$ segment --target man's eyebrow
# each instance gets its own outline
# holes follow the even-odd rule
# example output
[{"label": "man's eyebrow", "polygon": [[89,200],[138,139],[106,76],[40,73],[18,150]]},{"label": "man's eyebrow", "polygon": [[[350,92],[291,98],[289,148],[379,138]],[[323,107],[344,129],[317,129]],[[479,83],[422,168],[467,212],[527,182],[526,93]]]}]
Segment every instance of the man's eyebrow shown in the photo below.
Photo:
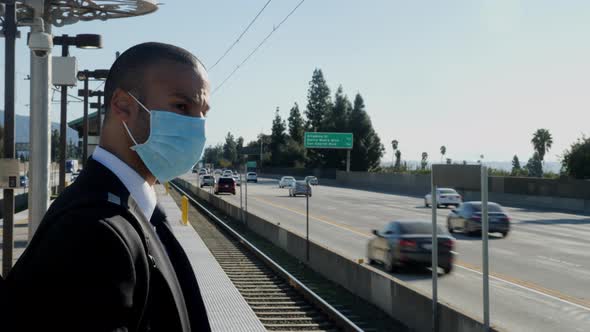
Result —
[{"label": "man's eyebrow", "polygon": [[198,105],[200,104],[200,102],[196,97],[192,97],[187,95],[183,93],[173,93],[173,96],[184,100],[185,102]]}]

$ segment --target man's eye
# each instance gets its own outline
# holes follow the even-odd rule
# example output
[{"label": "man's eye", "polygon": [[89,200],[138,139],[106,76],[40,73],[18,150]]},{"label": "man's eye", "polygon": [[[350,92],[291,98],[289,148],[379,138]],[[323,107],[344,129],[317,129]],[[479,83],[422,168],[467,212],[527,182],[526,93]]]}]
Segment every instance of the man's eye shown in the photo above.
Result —
[{"label": "man's eye", "polygon": [[188,110],[188,106],[185,104],[176,104],[176,108],[184,112],[186,112]]}]

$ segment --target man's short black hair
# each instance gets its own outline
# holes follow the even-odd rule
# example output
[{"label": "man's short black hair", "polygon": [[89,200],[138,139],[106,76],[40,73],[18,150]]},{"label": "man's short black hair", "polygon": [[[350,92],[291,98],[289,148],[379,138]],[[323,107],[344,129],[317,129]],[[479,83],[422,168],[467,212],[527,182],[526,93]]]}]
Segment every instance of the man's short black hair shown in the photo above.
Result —
[{"label": "man's short black hair", "polygon": [[182,48],[169,44],[154,42],[148,42],[133,46],[120,55],[115,61],[111,67],[106,81],[104,93],[105,97],[105,104],[108,115],[112,97],[116,89],[120,88],[126,91],[133,91],[138,94],[137,98],[143,100],[142,82],[144,82],[144,75],[148,68],[163,61],[170,61],[197,67],[199,64],[204,67],[200,61],[190,52]]}]

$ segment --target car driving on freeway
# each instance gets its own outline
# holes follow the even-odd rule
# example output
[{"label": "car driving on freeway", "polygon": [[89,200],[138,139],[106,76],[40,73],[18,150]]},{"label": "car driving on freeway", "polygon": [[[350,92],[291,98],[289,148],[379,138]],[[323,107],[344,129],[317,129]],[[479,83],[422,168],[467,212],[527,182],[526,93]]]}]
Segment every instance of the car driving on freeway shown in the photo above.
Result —
[{"label": "car driving on freeway", "polygon": [[257,173],[253,172],[248,172],[246,175],[246,182],[253,182],[257,183]]},{"label": "car driving on freeway", "polygon": [[[428,266],[432,265],[432,226],[431,222],[425,221],[394,221],[387,224],[382,231],[372,230],[375,237],[369,240],[367,251],[368,260],[369,264],[379,263],[383,264],[386,270],[392,272],[397,270],[403,266],[415,265]],[[453,250],[455,242],[454,238],[440,227],[437,228],[438,250],[438,265],[443,269],[445,273],[450,273],[453,268],[454,255]]]},{"label": "car driving on freeway", "polygon": [[318,185],[319,183],[317,177],[313,176],[306,176],[304,180],[305,181],[312,185]]},{"label": "car driving on freeway", "polygon": [[202,175],[200,179],[200,187],[202,188],[205,186],[209,186],[211,187],[215,185],[215,177],[211,175]]},{"label": "car driving on freeway", "polygon": [[[447,219],[447,227],[450,233],[453,233],[459,231],[468,234],[475,234],[481,232],[482,211],[481,213],[482,205],[480,201],[470,201],[462,204],[457,208],[452,210]],[[496,232],[501,233],[503,237],[507,236],[510,230],[510,217],[498,203],[488,202],[488,224],[489,232],[492,233]]]},{"label": "car driving on freeway", "polygon": [[214,188],[214,192],[216,195],[220,193],[230,193],[234,195],[236,194],[236,185],[235,180],[231,177],[220,177],[217,181]]},{"label": "car driving on freeway", "polygon": [[241,178],[239,174],[235,173],[232,176],[232,177],[234,180],[237,186],[241,186]]},{"label": "car driving on freeway", "polygon": [[280,179],[279,184],[279,188],[282,188],[289,187],[294,183],[296,182],[295,178],[291,176],[284,176]]},{"label": "car driving on freeway", "polygon": [[[452,205],[458,207],[462,202],[462,197],[455,189],[449,188],[437,188],[437,207],[443,206],[447,207]],[[429,207],[432,203],[432,197],[431,193],[425,194],[424,203],[425,207]]]},{"label": "car driving on freeway", "polygon": [[289,196],[294,197],[298,195],[306,195],[310,197],[312,196],[312,191],[311,187],[307,182],[303,181],[294,181],[289,187]]}]

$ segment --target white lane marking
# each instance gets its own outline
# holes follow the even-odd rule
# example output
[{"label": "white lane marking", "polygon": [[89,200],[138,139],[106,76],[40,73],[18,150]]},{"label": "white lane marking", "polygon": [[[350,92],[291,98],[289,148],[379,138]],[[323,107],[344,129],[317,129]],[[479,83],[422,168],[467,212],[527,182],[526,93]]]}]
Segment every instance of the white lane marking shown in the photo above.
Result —
[{"label": "white lane marking", "polygon": [[[590,308],[571,302],[549,294],[544,293],[540,291],[508,281],[494,276],[490,274],[489,278],[498,281],[529,291],[558,301],[590,312]],[[480,275],[483,275],[483,273],[473,269],[463,266],[456,264],[456,266]]]},{"label": "white lane marking", "polygon": [[573,267],[582,267],[582,265],[574,263],[561,260],[554,258],[544,256],[540,255],[537,255],[538,258],[556,263],[558,263]]}]

